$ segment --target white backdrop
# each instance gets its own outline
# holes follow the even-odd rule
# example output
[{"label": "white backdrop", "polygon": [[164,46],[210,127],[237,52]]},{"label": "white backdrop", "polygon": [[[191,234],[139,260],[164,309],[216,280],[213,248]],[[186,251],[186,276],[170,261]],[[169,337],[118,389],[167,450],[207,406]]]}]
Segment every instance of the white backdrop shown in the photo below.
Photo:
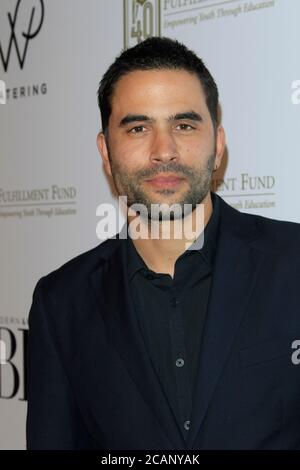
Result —
[{"label": "white backdrop", "polygon": [[114,202],[96,148],[96,135],[101,125],[96,97],[98,83],[103,73],[120,50],[151,34],[177,38],[197,52],[203,59],[217,81],[221,97],[222,119],[227,135],[227,159],[217,176],[216,187],[225,200],[242,211],[259,214],[269,217],[300,222],[300,200],[297,195],[300,165],[300,69],[299,58],[300,30],[298,24],[300,17],[300,0],[246,1],[184,0],[1,0],[0,7],[0,254],[0,351],[5,344],[5,356],[0,368],[0,449],[25,449],[25,423],[26,409],[24,355],[26,344],[27,319],[34,287],[38,279],[76,255],[100,243],[96,236],[96,208],[100,202]]}]

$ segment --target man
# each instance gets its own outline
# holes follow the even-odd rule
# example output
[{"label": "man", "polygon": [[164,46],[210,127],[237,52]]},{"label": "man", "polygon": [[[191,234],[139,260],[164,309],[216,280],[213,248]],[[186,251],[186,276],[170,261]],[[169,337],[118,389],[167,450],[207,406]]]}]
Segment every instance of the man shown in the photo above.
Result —
[{"label": "man", "polygon": [[[182,44],[166,38],[150,38],[120,55],[106,72],[99,86],[98,95],[103,127],[96,140],[107,174],[111,176],[119,195],[127,195],[128,223],[138,219],[149,236],[151,222],[155,222],[160,236],[140,238],[117,236],[82,254],[40,280],[35,289],[29,320],[27,445],[29,449],[120,449],[124,450],[219,449],[300,449],[300,367],[295,355],[300,333],[299,295],[300,263],[297,256],[300,239],[300,225],[239,213],[210,191],[212,173],[220,166],[225,144],[224,130],[218,121],[218,91],[214,80],[202,61]],[[171,232],[181,220],[188,220],[197,233],[193,240],[185,236],[164,238],[166,223],[170,221]],[[204,245],[199,244],[203,233],[196,218],[198,207],[204,208]],[[178,208],[190,207],[186,214],[177,210],[171,217],[167,209],[173,205]],[[135,203],[149,210],[147,214],[128,210]],[[165,204],[159,214],[152,214],[150,210],[154,204]]]}]

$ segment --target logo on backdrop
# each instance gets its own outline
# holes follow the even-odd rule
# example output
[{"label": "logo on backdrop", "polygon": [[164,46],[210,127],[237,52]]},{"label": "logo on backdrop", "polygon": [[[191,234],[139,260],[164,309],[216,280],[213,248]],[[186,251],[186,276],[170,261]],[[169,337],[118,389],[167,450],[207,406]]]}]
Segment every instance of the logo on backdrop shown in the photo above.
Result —
[{"label": "logo on backdrop", "polygon": [[242,210],[272,209],[276,207],[276,180],[275,176],[270,174],[264,175],[254,175],[245,172],[235,176],[222,179],[214,178],[212,181],[211,190],[218,193],[223,198],[235,209]]},{"label": "logo on backdrop", "polygon": [[124,0],[123,6],[124,16],[124,47],[126,48],[134,46],[149,37],[156,36],[160,36],[161,23],[160,18],[160,0]]},{"label": "logo on backdrop", "polygon": [[[27,387],[27,365],[26,356],[28,333],[27,320],[19,318],[5,317],[0,316],[0,399],[17,399],[21,401],[26,401],[27,397],[26,393]],[[22,325],[22,327],[16,328],[16,325]]]},{"label": "logo on backdrop", "polygon": [[[0,41],[0,56],[5,73],[8,70],[10,58],[14,47],[21,70],[23,69],[30,41],[36,37],[40,31],[44,20],[44,5],[43,0],[37,1],[38,7],[34,6],[28,11],[28,3],[23,0],[18,0],[13,15],[9,11],[7,14],[10,31],[10,35],[7,52],[5,53],[2,45]],[[16,33],[18,21],[19,23],[21,17],[22,24],[26,24],[19,33],[17,31]],[[21,6],[21,15],[18,13]]]},{"label": "logo on backdrop", "polygon": [[0,220],[3,219],[9,220],[17,218],[30,221],[34,217],[41,217],[48,218],[58,216],[63,216],[76,215],[77,211],[76,207],[77,201],[77,188],[73,186],[59,186],[54,184],[49,187],[45,187],[24,189],[7,189],[0,187]]},{"label": "logo on backdrop", "polygon": [[236,18],[253,12],[258,13],[266,9],[270,10],[276,7],[275,0],[261,1],[229,0],[217,2],[214,0],[123,0],[124,34],[124,48],[131,47],[142,41],[148,37],[164,35],[168,36],[168,29],[174,30],[175,28],[199,26],[204,22],[215,20],[222,20],[230,18]]},{"label": "logo on backdrop", "polygon": [[204,22],[221,21],[233,18],[241,17],[246,14],[251,14],[255,13],[259,14],[259,12],[276,7],[275,0],[254,0],[250,1],[240,0],[227,0],[223,1],[209,0],[163,0],[161,16],[162,14],[161,22],[164,34],[166,30],[170,29],[172,30],[183,27],[199,27]]}]

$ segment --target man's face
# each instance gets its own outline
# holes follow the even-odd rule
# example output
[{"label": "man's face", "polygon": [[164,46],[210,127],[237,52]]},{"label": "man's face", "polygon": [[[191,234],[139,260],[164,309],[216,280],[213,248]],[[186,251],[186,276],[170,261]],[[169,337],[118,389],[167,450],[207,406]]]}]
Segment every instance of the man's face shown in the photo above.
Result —
[{"label": "man's face", "polygon": [[112,109],[108,129],[108,142],[101,132],[98,136],[98,145],[106,170],[112,177],[119,195],[126,195],[128,206],[137,203],[144,204],[150,214],[152,204],[180,204],[183,214],[184,204],[191,204],[194,209],[198,203],[204,202],[209,193],[212,174],[215,165],[219,166],[224,148],[224,131],[220,126],[215,133],[200,81],[197,76],[183,70],[151,70],[130,72],[117,82],[112,99]]}]

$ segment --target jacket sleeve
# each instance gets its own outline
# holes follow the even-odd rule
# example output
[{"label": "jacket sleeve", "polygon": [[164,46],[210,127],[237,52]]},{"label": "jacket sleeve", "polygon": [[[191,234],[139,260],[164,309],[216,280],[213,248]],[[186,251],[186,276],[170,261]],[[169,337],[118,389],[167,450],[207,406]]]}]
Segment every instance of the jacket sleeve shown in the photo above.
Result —
[{"label": "jacket sleeve", "polygon": [[32,303],[29,315],[29,331],[27,353],[27,391],[28,405],[26,425],[26,433],[27,449],[32,450],[44,449],[49,450],[53,449],[62,450],[93,449],[96,445],[85,427],[79,410],[76,404],[72,390],[51,335],[47,319],[47,310],[51,306],[46,304],[43,289],[43,277],[38,282],[34,290]]}]

